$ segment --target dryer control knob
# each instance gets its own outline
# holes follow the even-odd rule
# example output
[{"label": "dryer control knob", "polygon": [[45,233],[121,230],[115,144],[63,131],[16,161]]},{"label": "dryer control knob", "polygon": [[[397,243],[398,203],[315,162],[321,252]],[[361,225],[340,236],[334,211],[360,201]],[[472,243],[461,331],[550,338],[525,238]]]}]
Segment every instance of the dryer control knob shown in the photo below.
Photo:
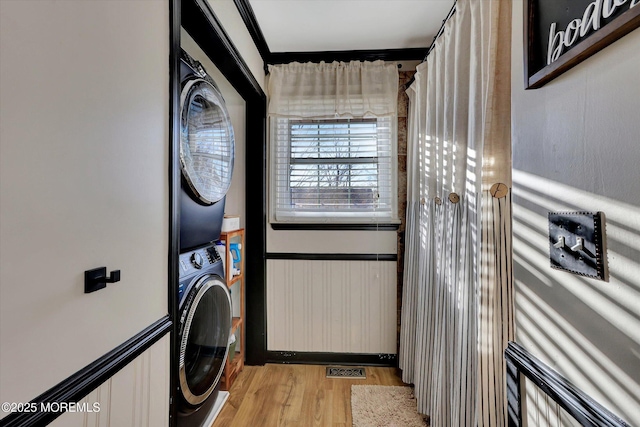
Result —
[{"label": "dryer control knob", "polygon": [[196,252],[192,254],[191,259],[192,264],[198,269],[201,269],[204,263],[204,259],[200,253]]}]

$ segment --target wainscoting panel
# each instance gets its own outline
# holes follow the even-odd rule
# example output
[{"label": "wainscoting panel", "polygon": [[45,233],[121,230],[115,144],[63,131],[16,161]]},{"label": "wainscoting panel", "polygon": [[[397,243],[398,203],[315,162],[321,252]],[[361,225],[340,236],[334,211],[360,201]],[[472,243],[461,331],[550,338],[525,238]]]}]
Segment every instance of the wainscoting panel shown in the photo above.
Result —
[{"label": "wainscoting panel", "polygon": [[[170,374],[169,355],[169,335],[167,334],[155,344],[135,359],[115,375],[109,379],[79,402],[77,412],[67,412],[56,419],[51,425],[55,427],[144,427],[169,426],[169,378]],[[99,403],[99,411],[91,410]]]},{"label": "wainscoting panel", "polygon": [[563,408],[544,392],[539,389],[536,385],[525,378],[526,400],[522,408],[526,409],[526,414],[522,413],[525,420],[524,426],[555,427],[580,427],[580,423],[568,414]]},{"label": "wainscoting panel", "polygon": [[346,353],[373,353],[396,354],[396,292],[397,270],[395,261],[355,261],[268,259],[267,264],[267,350],[272,351],[327,352]]}]

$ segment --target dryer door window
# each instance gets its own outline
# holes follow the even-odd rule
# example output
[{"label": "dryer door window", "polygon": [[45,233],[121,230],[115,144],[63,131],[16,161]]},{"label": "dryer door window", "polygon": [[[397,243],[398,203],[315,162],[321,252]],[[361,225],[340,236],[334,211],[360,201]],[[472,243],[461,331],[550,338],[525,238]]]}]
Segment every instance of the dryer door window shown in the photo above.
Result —
[{"label": "dryer door window", "polygon": [[229,294],[225,284],[216,276],[209,276],[204,278],[195,286],[185,306],[185,311],[182,318],[182,328],[179,362],[179,375],[182,393],[187,402],[192,405],[197,405],[203,402],[211,393],[218,383],[222,374],[228,351],[228,344],[231,327],[231,303]]},{"label": "dryer door window", "polygon": [[184,86],[181,97],[181,124],[180,157],[183,174],[196,199],[206,205],[213,204],[224,197],[230,186],[233,169],[234,155],[234,134],[227,108],[221,95],[215,86],[203,79],[188,80]]}]

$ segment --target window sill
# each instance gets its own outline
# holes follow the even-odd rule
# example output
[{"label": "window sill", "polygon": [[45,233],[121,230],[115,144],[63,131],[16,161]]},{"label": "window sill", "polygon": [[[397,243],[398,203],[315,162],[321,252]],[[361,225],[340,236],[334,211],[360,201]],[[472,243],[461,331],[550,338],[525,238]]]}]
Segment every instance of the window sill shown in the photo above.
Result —
[{"label": "window sill", "polygon": [[340,231],[353,230],[380,231],[396,231],[399,229],[400,223],[385,222],[377,224],[373,223],[270,223],[272,230],[342,230]]}]

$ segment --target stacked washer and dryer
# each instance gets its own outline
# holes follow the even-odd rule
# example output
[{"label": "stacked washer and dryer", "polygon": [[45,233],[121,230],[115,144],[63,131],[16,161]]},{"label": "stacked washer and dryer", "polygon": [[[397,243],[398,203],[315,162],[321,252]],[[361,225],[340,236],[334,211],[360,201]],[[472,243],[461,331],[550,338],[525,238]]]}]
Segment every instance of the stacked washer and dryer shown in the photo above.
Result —
[{"label": "stacked washer and dryer", "polygon": [[224,267],[213,242],[219,239],[224,214],[225,198],[231,182],[234,158],[234,133],[224,100],[215,83],[200,64],[182,50],[180,66],[181,85],[180,118],[181,123],[180,146],[181,183],[180,206],[180,238],[178,308],[178,366],[177,427],[199,427],[210,422],[222,404],[219,387],[229,349],[232,318],[231,298],[224,279]]}]

